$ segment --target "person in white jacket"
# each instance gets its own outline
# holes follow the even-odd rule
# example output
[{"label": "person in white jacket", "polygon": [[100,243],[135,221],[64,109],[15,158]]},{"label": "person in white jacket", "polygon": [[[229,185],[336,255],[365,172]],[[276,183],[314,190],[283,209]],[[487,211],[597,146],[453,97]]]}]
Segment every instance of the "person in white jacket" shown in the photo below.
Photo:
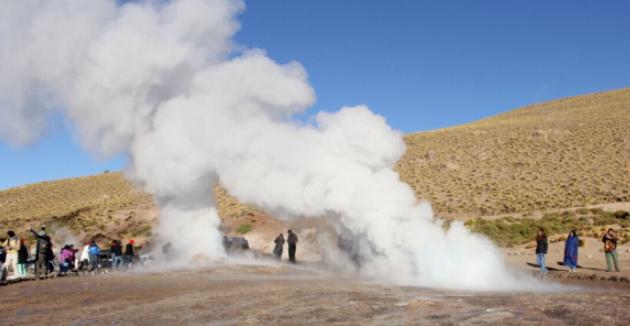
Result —
[{"label": "person in white jacket", "polygon": [[18,251],[20,250],[21,242],[20,238],[16,235],[14,231],[10,230],[7,234],[9,239],[6,239],[2,245],[5,249],[6,253],[6,258],[4,266],[1,268],[6,269],[6,275],[8,275],[9,269],[10,267],[12,271],[11,276],[7,279],[15,279],[19,277],[17,266],[18,262]]},{"label": "person in white jacket", "polygon": [[75,256],[78,260],[75,265],[80,267],[77,269],[82,269],[87,266],[88,266],[89,256],[89,243],[86,243],[82,249],[81,254],[76,256]]}]

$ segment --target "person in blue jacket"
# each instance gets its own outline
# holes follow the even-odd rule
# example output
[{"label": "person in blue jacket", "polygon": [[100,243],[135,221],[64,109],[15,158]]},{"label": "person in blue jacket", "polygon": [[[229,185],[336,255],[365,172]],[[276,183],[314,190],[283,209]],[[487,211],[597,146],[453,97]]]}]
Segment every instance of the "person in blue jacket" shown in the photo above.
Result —
[{"label": "person in blue jacket", "polygon": [[564,258],[564,265],[568,267],[570,272],[575,272],[578,264],[578,255],[579,239],[577,235],[577,229],[572,229],[569,234],[567,240],[565,241]]},{"label": "person in blue jacket", "polygon": [[97,270],[98,266],[98,260],[100,252],[100,248],[96,243],[93,239],[88,249],[89,257],[89,262],[91,267],[91,271]]}]

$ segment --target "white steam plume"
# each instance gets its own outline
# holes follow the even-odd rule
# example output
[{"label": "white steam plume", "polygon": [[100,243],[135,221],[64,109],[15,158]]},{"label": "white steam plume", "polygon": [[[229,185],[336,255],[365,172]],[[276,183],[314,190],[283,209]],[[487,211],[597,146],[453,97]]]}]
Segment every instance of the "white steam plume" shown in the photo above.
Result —
[{"label": "white steam plume", "polygon": [[212,186],[219,180],[233,196],[285,218],[298,218],[302,216],[327,216],[334,220],[356,240],[363,258],[361,271],[367,275],[403,283],[466,289],[517,289],[526,287],[507,269],[498,250],[490,242],[467,231],[461,223],[454,223],[446,233],[434,218],[429,204],[419,204],[411,188],[400,180],[393,167],[405,150],[401,134],[391,129],[382,117],[375,115],[365,106],[346,107],[335,113],[318,113],[314,125],[302,125],[291,118],[310,107],[316,98],[300,63],[278,64],[257,49],[235,54],[231,39],[240,26],[234,17],[245,8],[241,1],[215,0],[142,1],[118,5],[112,0],[25,0],[3,1],[0,13],[0,137],[15,144],[26,144],[41,135],[51,114],[62,114],[73,122],[83,143],[98,155],[129,154],[130,160],[129,175],[155,195],[161,208],[158,237],[171,243],[178,256],[187,259],[196,253],[223,256],[218,227],[219,221],[213,201]]}]

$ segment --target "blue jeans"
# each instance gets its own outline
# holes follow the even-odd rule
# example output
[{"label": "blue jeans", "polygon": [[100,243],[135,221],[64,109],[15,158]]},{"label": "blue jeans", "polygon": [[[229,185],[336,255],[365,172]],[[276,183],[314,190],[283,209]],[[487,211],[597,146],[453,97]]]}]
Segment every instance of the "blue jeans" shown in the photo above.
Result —
[{"label": "blue jeans", "polygon": [[98,269],[98,257],[94,254],[89,254],[89,261],[91,269],[90,270],[92,271]]},{"label": "blue jeans", "polygon": [[117,268],[121,267],[123,262],[122,257],[123,256],[116,255],[112,255],[112,268]]},{"label": "blue jeans", "polygon": [[536,253],[537,263],[540,267],[541,274],[542,273],[546,273],[547,271],[547,269],[545,263],[545,258],[546,254],[542,253]]}]

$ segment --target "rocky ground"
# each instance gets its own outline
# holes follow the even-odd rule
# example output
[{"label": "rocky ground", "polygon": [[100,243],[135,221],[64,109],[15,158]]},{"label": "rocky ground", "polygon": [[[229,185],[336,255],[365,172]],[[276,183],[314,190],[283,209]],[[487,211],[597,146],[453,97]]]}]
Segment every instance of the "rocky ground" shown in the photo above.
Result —
[{"label": "rocky ground", "polygon": [[501,324],[590,325],[597,324],[622,325],[630,323],[627,307],[630,303],[630,288],[628,284],[611,282],[555,280],[572,286],[567,292],[547,293],[481,293],[448,291],[425,288],[390,286],[341,277],[308,264],[293,266],[284,264],[236,265],[219,264],[213,267],[186,271],[138,272],[116,273],[104,275],[58,278],[50,280],[23,282],[0,288],[0,324],[7,325],[42,323],[49,325],[171,325],[177,323],[187,325],[237,325],[247,324],[316,325],[327,324],[358,325],[385,324],[389,325],[410,324],[437,325],[462,324],[466,325]]}]

